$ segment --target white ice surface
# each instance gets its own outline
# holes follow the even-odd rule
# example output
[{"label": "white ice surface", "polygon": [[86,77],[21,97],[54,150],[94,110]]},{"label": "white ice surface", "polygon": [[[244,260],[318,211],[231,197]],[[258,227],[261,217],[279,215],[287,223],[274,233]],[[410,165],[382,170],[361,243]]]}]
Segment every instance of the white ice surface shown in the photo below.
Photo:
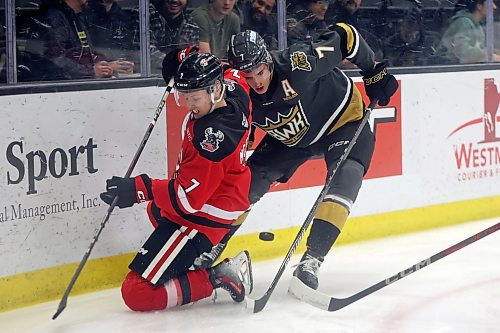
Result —
[{"label": "white ice surface", "polygon": [[[209,299],[171,310],[149,313],[135,313],[128,310],[122,302],[118,288],[81,296],[70,296],[66,310],[55,320],[51,319],[59,302],[52,302],[0,314],[0,333],[25,333],[32,332],[49,333],[78,332],[93,333],[132,332],[137,333],[170,332],[233,332],[237,333],[252,332],[341,332],[391,333],[422,332],[485,333],[500,332],[500,230],[389,286],[336,312],[329,312],[321,310],[299,301],[286,292],[292,271],[291,266],[299,260],[298,256],[294,257],[264,310],[257,314],[247,312],[243,303],[235,305],[224,291],[220,291],[215,303]],[[345,297],[364,289],[490,226],[500,222],[498,218],[403,236],[389,238],[334,248],[327,257],[320,274],[320,290],[336,297]],[[281,263],[281,259],[253,264],[255,285],[253,298],[260,297],[268,287]]]}]

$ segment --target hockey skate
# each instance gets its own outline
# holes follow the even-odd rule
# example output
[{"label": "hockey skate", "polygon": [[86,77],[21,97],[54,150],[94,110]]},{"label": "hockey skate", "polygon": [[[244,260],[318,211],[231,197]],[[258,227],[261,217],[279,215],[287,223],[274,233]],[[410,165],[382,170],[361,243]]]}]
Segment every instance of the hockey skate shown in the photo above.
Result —
[{"label": "hockey skate", "polygon": [[193,265],[194,269],[207,269],[211,267],[218,258],[219,258],[226,246],[226,243],[221,243],[216,244],[213,248],[212,246],[211,252],[207,252],[203,253],[198,257],[195,259]]},{"label": "hockey skate", "polygon": [[214,288],[221,288],[229,292],[232,298],[236,302],[242,302],[247,294],[251,293],[253,286],[253,281],[250,257],[248,251],[243,251],[233,258],[227,258],[212,268],[208,269],[210,280]]},{"label": "hockey skate", "polygon": [[293,274],[293,276],[297,277],[300,281],[309,287],[315,290],[318,288],[318,272],[321,265],[324,260],[324,257],[319,255],[308,249],[307,249],[296,268]]}]

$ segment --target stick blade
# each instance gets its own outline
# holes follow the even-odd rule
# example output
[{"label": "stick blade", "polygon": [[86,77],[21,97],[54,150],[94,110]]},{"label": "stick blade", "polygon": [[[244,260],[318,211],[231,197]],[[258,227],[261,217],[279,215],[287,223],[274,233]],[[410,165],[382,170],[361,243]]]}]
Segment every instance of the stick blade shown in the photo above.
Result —
[{"label": "stick blade", "polygon": [[245,298],[246,304],[246,308],[247,312],[254,313],[255,304],[255,300],[248,297]]},{"label": "stick blade", "polygon": [[267,292],[264,296],[259,299],[253,299],[249,297],[246,297],[246,307],[247,311],[253,313],[257,313],[263,310],[270,296]]},{"label": "stick blade", "polygon": [[63,312],[66,307],[67,303],[67,298],[63,298],[59,304],[58,308],[56,312],[52,317],[53,321],[54,320]]},{"label": "stick blade", "polygon": [[303,283],[297,278],[297,277],[293,276],[289,286],[288,292],[292,295],[298,299],[323,310],[330,311],[329,308],[331,297],[309,287]]}]

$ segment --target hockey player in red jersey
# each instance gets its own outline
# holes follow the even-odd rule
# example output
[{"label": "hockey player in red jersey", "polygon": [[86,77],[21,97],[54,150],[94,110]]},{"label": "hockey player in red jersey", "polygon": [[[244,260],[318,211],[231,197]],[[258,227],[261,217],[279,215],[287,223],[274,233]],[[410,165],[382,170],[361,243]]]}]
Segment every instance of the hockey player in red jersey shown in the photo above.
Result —
[{"label": "hockey player in red jersey", "polygon": [[[281,51],[268,51],[263,40],[256,32],[248,30],[235,35],[230,40],[228,51],[228,60],[233,67],[245,72],[247,81],[251,88],[250,94],[253,110],[253,124],[267,133],[248,161],[252,174],[252,179],[249,197],[251,204],[257,203],[274,181],[286,183],[301,164],[310,159],[320,157],[324,159],[329,173],[333,171],[360,124],[364,113],[364,107],[361,95],[351,79],[337,67],[345,58],[361,68],[367,94],[370,99],[377,99],[380,105],[387,105],[398,86],[396,79],[388,72],[384,63],[375,63],[373,52],[354,27],[342,22],[331,27],[310,44],[297,43]],[[369,126],[364,126],[356,142],[345,161],[339,166],[326,196],[316,209],[307,243],[307,249],[293,274],[310,288],[318,288],[318,271],[324,258],[340,234],[358,194],[363,178],[369,167],[374,147],[374,136]],[[228,238],[214,248],[220,252]]]},{"label": "hockey player in red jersey", "polygon": [[144,174],[131,178],[114,177],[107,180],[106,191],[100,196],[109,205],[118,194],[118,207],[125,208],[140,202],[148,201],[147,212],[155,229],[129,265],[130,270],[121,287],[123,300],[130,309],[137,311],[151,311],[190,303],[210,296],[215,288],[223,288],[229,292],[234,301],[241,302],[252,287],[251,262],[247,251],[242,252],[234,258],[228,259],[209,269],[193,269],[193,262],[200,254],[208,251],[230,231],[237,217],[249,208],[248,194],[250,183],[250,171],[246,164],[246,155],[251,119],[249,88],[242,73],[229,68],[224,71],[219,60],[213,55],[199,52],[194,48],[169,52],[163,63],[163,74],[166,82],[174,75],[174,94],[177,102],[185,105],[190,111],[183,124],[183,140],[175,175],[169,179],[153,179]]}]

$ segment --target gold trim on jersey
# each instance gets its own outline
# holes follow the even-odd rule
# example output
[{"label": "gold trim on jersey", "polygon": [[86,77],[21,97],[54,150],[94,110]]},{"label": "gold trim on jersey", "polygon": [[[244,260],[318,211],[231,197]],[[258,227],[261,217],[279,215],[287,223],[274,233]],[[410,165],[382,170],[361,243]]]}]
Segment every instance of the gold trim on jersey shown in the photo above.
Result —
[{"label": "gold trim on jersey", "polygon": [[352,27],[347,24],[343,23],[337,23],[336,25],[340,27],[345,30],[347,37],[347,54],[350,55],[353,51],[354,47],[356,43],[356,35]]},{"label": "gold trim on jersey", "polygon": [[355,57],[358,52],[359,46],[359,35],[357,29],[352,26],[348,24],[344,23],[337,23],[336,25],[344,30],[346,34],[347,38],[346,44],[347,52],[346,59],[351,59]]},{"label": "gold trim on jersey", "polygon": [[353,83],[353,90],[351,98],[347,107],[339,119],[330,130],[327,134],[330,134],[339,128],[347,123],[357,121],[362,119],[364,111],[362,96],[357,87]]}]

